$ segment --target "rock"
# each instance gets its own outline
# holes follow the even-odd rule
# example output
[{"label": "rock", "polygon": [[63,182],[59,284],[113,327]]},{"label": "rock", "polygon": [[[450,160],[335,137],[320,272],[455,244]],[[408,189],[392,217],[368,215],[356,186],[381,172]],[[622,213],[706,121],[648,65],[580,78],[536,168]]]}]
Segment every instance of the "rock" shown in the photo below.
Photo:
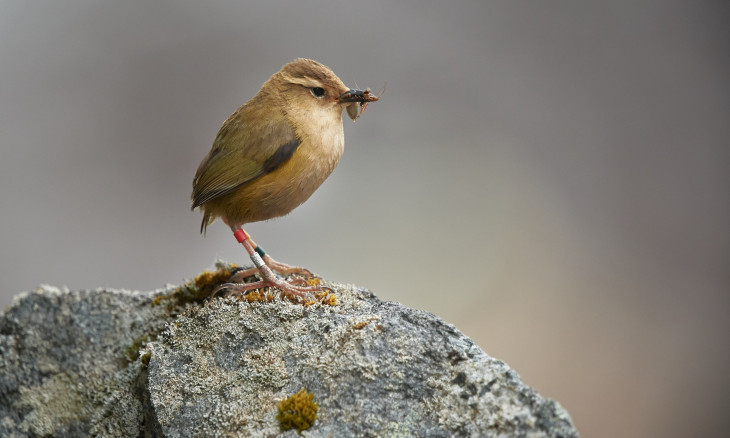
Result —
[{"label": "rock", "polygon": [[0,317],[0,437],[41,436],[297,436],[296,428],[282,432],[276,404],[303,389],[318,406],[314,423],[301,436],[441,436],[521,436],[578,437],[568,414],[557,402],[544,398],[521,382],[517,374],[504,363],[488,356],[463,334],[434,315],[381,300],[367,290],[348,285],[330,284],[339,300],[336,306],[316,304],[308,307],[279,300],[246,302],[231,298],[197,301],[231,273],[222,264],[218,273],[202,275],[190,284],[149,292],[107,290],[71,291],[44,286],[34,292],[21,294]]}]

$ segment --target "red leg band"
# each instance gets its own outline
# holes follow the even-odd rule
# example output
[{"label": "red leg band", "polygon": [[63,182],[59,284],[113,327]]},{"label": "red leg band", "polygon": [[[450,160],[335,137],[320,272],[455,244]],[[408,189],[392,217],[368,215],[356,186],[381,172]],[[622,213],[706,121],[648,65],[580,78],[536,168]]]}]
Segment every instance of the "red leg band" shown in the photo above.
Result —
[{"label": "red leg band", "polygon": [[248,237],[246,233],[241,229],[240,228],[234,232],[234,236],[237,240],[239,243],[243,243],[244,241],[248,239]]}]

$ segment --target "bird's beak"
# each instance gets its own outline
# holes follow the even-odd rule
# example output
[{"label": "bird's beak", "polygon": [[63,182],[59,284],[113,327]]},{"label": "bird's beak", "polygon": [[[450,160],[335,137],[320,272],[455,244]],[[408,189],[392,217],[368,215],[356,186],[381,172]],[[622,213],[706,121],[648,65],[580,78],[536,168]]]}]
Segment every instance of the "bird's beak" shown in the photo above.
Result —
[{"label": "bird's beak", "polygon": [[368,103],[377,101],[379,97],[372,94],[369,88],[362,90],[351,89],[340,95],[338,99],[340,103],[350,103],[346,107],[348,115],[353,121],[358,118]]}]

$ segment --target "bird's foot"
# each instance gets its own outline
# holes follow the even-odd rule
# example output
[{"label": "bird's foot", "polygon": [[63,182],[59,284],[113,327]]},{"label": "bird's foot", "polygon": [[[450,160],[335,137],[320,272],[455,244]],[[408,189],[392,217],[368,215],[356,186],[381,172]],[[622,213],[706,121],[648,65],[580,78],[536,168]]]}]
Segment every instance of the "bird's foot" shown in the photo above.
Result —
[{"label": "bird's foot", "polygon": [[[211,298],[224,289],[228,289],[227,295],[234,295],[251,300],[249,291],[260,291],[263,295],[259,298],[268,301],[270,296],[263,291],[272,288],[280,290],[282,297],[307,305],[313,304],[319,300],[327,304],[336,305],[337,300],[331,288],[319,285],[320,279],[313,277],[311,272],[303,268],[290,266],[277,262],[267,255],[263,249],[254,243],[243,229],[239,227],[231,227],[234,231],[234,236],[245,248],[254,264],[255,268],[236,272],[227,283],[219,285],[211,294]],[[299,277],[291,279],[281,279],[274,274],[273,269],[287,276],[294,275],[303,275],[312,278]],[[257,275],[262,279],[246,284],[245,279],[253,276]]]},{"label": "bird's foot", "polygon": [[263,258],[264,262],[274,271],[279,273],[285,276],[294,275],[298,275],[304,277],[315,277],[313,273],[309,270],[305,268],[297,266],[293,266],[283,263],[277,261],[267,254]]},{"label": "bird's foot", "polygon": [[[321,301],[331,304],[332,298],[329,297],[333,294],[332,289],[326,286],[319,285],[317,281],[308,281],[301,279],[296,280],[304,282],[302,285],[295,284],[291,281],[275,278],[274,280],[266,279],[248,283],[241,282],[220,284],[211,294],[211,298],[215,296],[219,291],[226,290],[224,296],[235,296],[246,299],[253,298],[249,301],[260,300],[269,301],[273,296],[268,296],[263,292],[267,289],[273,288],[279,290],[281,297],[285,298],[297,303],[308,305]],[[249,295],[255,291],[260,293],[254,297]]]},{"label": "bird's foot", "polygon": [[[226,290],[225,296],[233,296],[246,297],[252,291],[261,291],[260,300],[269,300],[263,292],[266,288],[274,288],[279,290],[282,297],[302,304],[309,305],[321,301],[333,305],[337,303],[331,288],[320,285],[320,279],[313,277],[309,278],[295,277],[287,280],[278,278],[267,264],[263,264],[259,267],[236,272],[227,282],[216,287],[211,294],[212,299],[219,291]],[[243,280],[257,274],[261,276],[261,280],[247,283]]]},{"label": "bird's foot", "polygon": [[[295,278],[290,281],[293,281],[306,283],[307,279],[318,278],[308,269],[301,267],[288,265],[275,260],[267,254],[263,258],[264,263],[274,272],[278,273],[285,277],[294,276],[298,276],[301,278]],[[245,279],[260,273],[258,268],[254,267],[237,271],[229,280],[230,283],[243,283]]]}]

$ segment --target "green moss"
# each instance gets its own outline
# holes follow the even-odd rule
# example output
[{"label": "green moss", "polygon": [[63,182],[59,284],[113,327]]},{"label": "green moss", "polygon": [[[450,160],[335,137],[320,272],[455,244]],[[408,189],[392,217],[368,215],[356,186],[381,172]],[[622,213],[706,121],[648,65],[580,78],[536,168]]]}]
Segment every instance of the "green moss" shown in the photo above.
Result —
[{"label": "green moss", "polygon": [[194,280],[184,284],[169,294],[156,297],[152,302],[152,306],[160,305],[164,301],[168,301],[167,309],[172,312],[175,307],[189,303],[197,302],[201,302],[210,297],[214,289],[221,284],[227,282],[232,274],[232,269],[236,268],[236,265],[227,265],[219,264],[217,271],[205,271],[199,275]]},{"label": "green moss", "polygon": [[125,355],[129,362],[135,362],[139,357],[139,352],[142,347],[149,341],[149,335],[146,333],[137,338],[129,345],[125,351]]},{"label": "green moss", "polygon": [[282,430],[288,430],[295,427],[300,434],[302,430],[308,429],[316,419],[319,407],[317,403],[313,401],[313,394],[307,392],[303,386],[298,393],[280,401],[277,405],[279,412],[277,416]]},{"label": "green moss", "polygon": [[146,367],[149,363],[151,357],[151,353],[148,351],[139,358]]},{"label": "green moss", "polygon": [[142,335],[137,338],[126,348],[125,353],[125,359],[127,360],[127,364],[134,362],[139,359],[141,359],[145,365],[149,362],[149,353],[147,353],[140,358],[140,351],[147,343],[155,341],[157,338],[157,331],[142,334]]}]

